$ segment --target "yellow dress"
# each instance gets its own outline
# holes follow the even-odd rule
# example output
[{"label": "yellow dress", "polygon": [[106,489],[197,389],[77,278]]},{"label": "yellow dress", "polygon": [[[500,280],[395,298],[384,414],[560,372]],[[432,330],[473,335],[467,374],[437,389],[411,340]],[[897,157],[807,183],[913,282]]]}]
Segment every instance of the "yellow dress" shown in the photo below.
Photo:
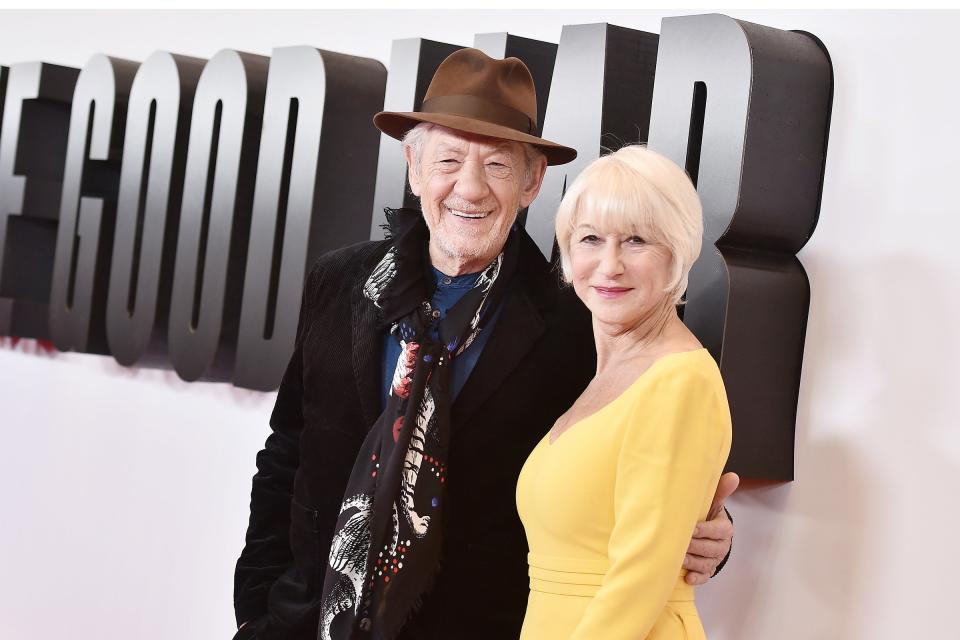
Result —
[{"label": "yellow dress", "polygon": [[575,640],[701,639],[706,638],[695,607],[693,588],[683,581],[682,562],[696,523],[706,516],[732,441],[730,415],[723,383],[715,362],[705,348],[661,357],[609,405],[570,427],[551,445],[548,433],[528,457],[518,480],[517,503],[529,544],[530,593],[520,640]]}]

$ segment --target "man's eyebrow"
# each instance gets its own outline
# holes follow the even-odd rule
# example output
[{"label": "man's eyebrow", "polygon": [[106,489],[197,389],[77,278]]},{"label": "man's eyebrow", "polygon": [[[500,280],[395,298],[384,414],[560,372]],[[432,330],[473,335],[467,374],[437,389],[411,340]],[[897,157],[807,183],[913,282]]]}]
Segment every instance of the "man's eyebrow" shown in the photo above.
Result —
[{"label": "man's eyebrow", "polygon": [[437,147],[438,151],[442,151],[461,152],[463,151],[462,147],[450,142],[440,142]]},{"label": "man's eyebrow", "polygon": [[[447,141],[437,143],[436,151],[443,152],[464,153],[463,147],[454,142],[445,142]],[[513,151],[513,146],[506,142],[503,142],[492,148],[489,154],[503,154],[512,158],[514,156]]]}]

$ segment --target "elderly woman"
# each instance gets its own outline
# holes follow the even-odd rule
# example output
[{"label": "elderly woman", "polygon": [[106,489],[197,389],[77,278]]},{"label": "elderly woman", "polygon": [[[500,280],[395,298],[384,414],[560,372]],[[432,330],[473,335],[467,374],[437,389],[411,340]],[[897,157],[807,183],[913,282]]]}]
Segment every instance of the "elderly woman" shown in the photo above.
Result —
[{"label": "elderly woman", "polygon": [[694,603],[693,587],[684,582],[682,566],[686,543],[698,520],[705,517],[730,448],[731,424],[724,386],[716,363],[679,318],[676,309],[685,290],[688,271],[701,250],[702,214],[697,192],[682,169],[666,158],[641,146],[629,146],[592,163],[568,189],[557,214],[556,229],[564,276],[592,314],[598,365],[591,383],[530,454],[518,481],[517,503],[529,543],[530,594],[521,636],[522,640],[585,640],[705,638]]}]

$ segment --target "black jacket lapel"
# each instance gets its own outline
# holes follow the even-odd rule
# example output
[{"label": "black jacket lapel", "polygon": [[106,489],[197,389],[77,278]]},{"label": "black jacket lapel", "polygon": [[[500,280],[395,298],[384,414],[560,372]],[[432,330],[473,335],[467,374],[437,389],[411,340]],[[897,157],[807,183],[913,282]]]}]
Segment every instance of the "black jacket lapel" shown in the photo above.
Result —
[{"label": "black jacket lapel", "polygon": [[352,363],[364,420],[367,427],[371,426],[382,411],[382,390],[381,386],[383,341],[383,331],[381,313],[373,303],[363,293],[363,286],[373,268],[379,261],[385,251],[380,249],[364,263],[364,269],[351,291],[352,323]]},{"label": "black jacket lapel", "polygon": [[555,304],[558,285],[556,278],[544,269],[544,258],[535,244],[522,229],[518,273],[514,286],[504,299],[502,311],[493,328],[493,332],[468,379],[453,405],[452,428],[455,432],[459,424],[464,424],[505,381],[513,370],[521,363],[546,330],[546,313],[551,304]]},{"label": "black jacket lapel", "polygon": [[452,428],[455,432],[459,425],[464,424],[503,383],[513,369],[520,363],[542,335],[545,329],[544,319],[525,292],[515,290],[508,295],[493,332],[468,379],[453,405]]}]

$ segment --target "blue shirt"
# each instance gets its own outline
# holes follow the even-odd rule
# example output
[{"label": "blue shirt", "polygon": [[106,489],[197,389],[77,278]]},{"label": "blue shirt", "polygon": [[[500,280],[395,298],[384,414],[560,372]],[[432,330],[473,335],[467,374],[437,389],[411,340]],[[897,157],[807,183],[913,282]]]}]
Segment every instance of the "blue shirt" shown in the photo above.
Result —
[{"label": "blue shirt", "polygon": [[[436,287],[431,302],[433,308],[440,311],[440,319],[445,318],[448,312],[475,284],[481,273],[466,274],[458,276],[448,276],[431,267]],[[469,377],[489,337],[501,311],[501,307],[495,310],[487,325],[468,348],[458,356],[452,359],[451,382],[452,399],[455,399]],[[384,341],[382,369],[382,379],[383,407],[388,397],[397,361],[401,353],[399,341],[387,332]]]}]

